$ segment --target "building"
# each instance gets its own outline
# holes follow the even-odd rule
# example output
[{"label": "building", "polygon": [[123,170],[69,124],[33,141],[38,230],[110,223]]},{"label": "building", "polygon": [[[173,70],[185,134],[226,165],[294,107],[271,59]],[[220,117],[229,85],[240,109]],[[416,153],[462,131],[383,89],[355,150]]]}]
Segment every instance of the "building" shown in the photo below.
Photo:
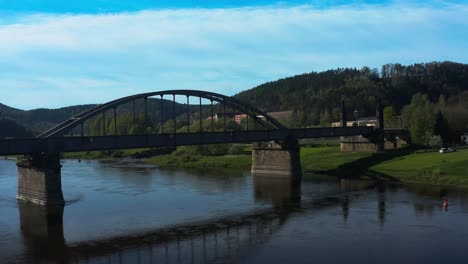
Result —
[{"label": "building", "polygon": [[249,116],[246,114],[237,114],[234,116],[234,120],[237,124],[241,124],[243,118],[244,119],[245,119]]},{"label": "building", "polygon": [[467,144],[468,146],[468,133],[464,133],[461,137],[461,140],[462,144]]},{"label": "building", "polygon": [[[240,113],[232,112],[228,112],[224,113],[222,112],[218,112],[217,114],[216,112],[213,119],[216,121],[221,120],[225,118],[228,120],[230,120],[228,119],[234,120],[234,117]],[[209,119],[211,119],[210,116]]]},{"label": "building", "polygon": [[[235,112],[230,112],[222,113],[224,112],[219,112],[214,115],[213,120],[217,121],[221,119],[222,120],[225,116],[227,120],[232,120],[238,124],[240,125],[242,121],[242,119],[246,119],[248,116],[247,114]],[[284,121],[291,120],[293,111],[280,111],[278,112],[272,112],[266,113],[270,116],[282,123],[284,123]],[[260,115],[256,117],[264,120],[264,117]],[[206,118],[210,120],[211,120],[211,117]]]},{"label": "building", "polygon": [[[353,120],[347,121],[347,125],[348,127],[355,126],[376,126],[377,124],[377,118],[375,117],[362,117],[357,120]],[[330,125],[332,125],[332,127],[341,127],[341,122],[334,122]]]}]

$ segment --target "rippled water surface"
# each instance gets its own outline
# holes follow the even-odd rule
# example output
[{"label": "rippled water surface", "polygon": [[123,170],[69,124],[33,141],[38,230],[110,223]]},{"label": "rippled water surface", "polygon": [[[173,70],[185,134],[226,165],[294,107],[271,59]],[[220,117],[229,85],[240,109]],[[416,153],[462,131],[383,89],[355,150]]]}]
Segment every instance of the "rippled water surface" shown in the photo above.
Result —
[{"label": "rippled water surface", "polygon": [[[168,171],[149,166],[133,164],[125,161],[113,162],[85,161],[63,161],[62,176],[63,193],[68,204],[64,207],[47,208],[21,203],[16,200],[17,174],[15,162],[10,160],[0,160],[0,263],[313,263],[468,263],[468,191],[454,190],[417,185],[411,186],[388,185],[367,181],[353,181],[321,176],[305,176],[300,186],[276,179],[252,177],[248,172],[202,171]],[[452,205],[446,211],[441,205],[446,196]]]}]

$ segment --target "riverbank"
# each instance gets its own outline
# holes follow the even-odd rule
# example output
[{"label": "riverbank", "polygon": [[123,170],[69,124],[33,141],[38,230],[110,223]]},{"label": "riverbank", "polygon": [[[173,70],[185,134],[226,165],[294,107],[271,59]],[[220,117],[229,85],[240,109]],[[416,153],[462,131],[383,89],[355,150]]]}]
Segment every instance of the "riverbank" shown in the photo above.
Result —
[{"label": "riverbank", "polygon": [[[366,177],[380,180],[429,184],[436,185],[468,187],[468,149],[464,149],[451,153],[428,152],[424,151],[408,149],[383,153],[347,153],[339,152],[338,147],[321,147],[313,150],[305,148],[301,153],[302,162],[306,172],[308,171],[335,175],[339,177],[349,178],[360,177]],[[304,154],[309,152],[309,156]]]},{"label": "riverbank", "polygon": [[416,152],[379,163],[369,168],[370,170],[385,176],[389,176],[404,182],[427,183],[438,185],[442,185],[461,186],[468,187],[468,149],[464,149],[456,152],[443,154],[436,152]]},{"label": "riverbank", "polygon": [[[409,149],[383,153],[363,153],[341,152],[337,146],[327,146],[325,147],[302,147],[301,152],[301,161],[303,172],[310,173],[329,174],[344,178],[365,177],[382,180],[432,184],[437,185],[464,186],[468,187],[468,148],[457,152],[441,154],[437,152],[423,152]],[[145,163],[156,164],[162,167],[195,168],[232,168],[249,170],[251,165],[251,157],[247,155],[208,156],[188,155],[178,156],[171,154],[153,157],[145,160]]]},{"label": "riverbank", "polygon": [[[468,187],[468,148],[453,153],[423,152],[409,149],[383,153],[364,153],[340,152],[339,146],[322,146],[320,147],[301,147],[301,161],[303,172],[310,173],[328,174],[346,178],[368,177],[381,180],[420,183],[439,185],[462,186]],[[162,168],[197,168],[250,170],[251,164],[251,155],[235,155],[211,156],[174,152],[170,154],[158,155],[142,159],[144,163],[157,165]],[[95,152],[66,154],[65,158],[93,159],[115,157],[113,158],[137,156],[148,151],[144,149],[121,151],[106,157],[106,153]]]}]

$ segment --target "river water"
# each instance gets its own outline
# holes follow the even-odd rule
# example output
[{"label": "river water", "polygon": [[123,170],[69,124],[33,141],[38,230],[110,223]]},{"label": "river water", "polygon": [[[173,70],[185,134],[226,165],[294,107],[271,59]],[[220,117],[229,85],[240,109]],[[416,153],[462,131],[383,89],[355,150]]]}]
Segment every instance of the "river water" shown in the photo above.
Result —
[{"label": "river water", "polygon": [[[333,177],[306,175],[299,187],[286,181],[255,177],[246,172],[161,170],[153,166],[133,164],[125,161],[113,162],[63,160],[62,177],[63,191],[67,206],[50,208],[21,203],[16,200],[17,176],[15,161],[0,159],[0,263],[344,263],[468,263],[468,191],[438,188],[419,185],[392,185],[360,180],[339,180]],[[451,205],[446,209],[442,207],[443,198],[448,198]]]}]

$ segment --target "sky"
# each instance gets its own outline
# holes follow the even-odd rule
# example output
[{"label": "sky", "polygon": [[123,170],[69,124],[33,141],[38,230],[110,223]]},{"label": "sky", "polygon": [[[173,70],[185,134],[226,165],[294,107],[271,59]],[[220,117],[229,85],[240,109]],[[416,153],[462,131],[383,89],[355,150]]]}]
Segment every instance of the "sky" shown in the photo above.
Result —
[{"label": "sky", "polygon": [[407,1],[343,1],[283,1],[259,0],[255,1],[203,0],[196,1],[98,0],[65,1],[61,0],[0,0],[0,103],[21,109],[54,108],[78,104],[103,103],[120,97],[146,92],[173,89],[198,89],[232,95],[265,82],[302,73],[342,67],[369,67],[378,69],[385,63],[409,64],[445,60],[468,63],[468,1],[419,0]]}]

